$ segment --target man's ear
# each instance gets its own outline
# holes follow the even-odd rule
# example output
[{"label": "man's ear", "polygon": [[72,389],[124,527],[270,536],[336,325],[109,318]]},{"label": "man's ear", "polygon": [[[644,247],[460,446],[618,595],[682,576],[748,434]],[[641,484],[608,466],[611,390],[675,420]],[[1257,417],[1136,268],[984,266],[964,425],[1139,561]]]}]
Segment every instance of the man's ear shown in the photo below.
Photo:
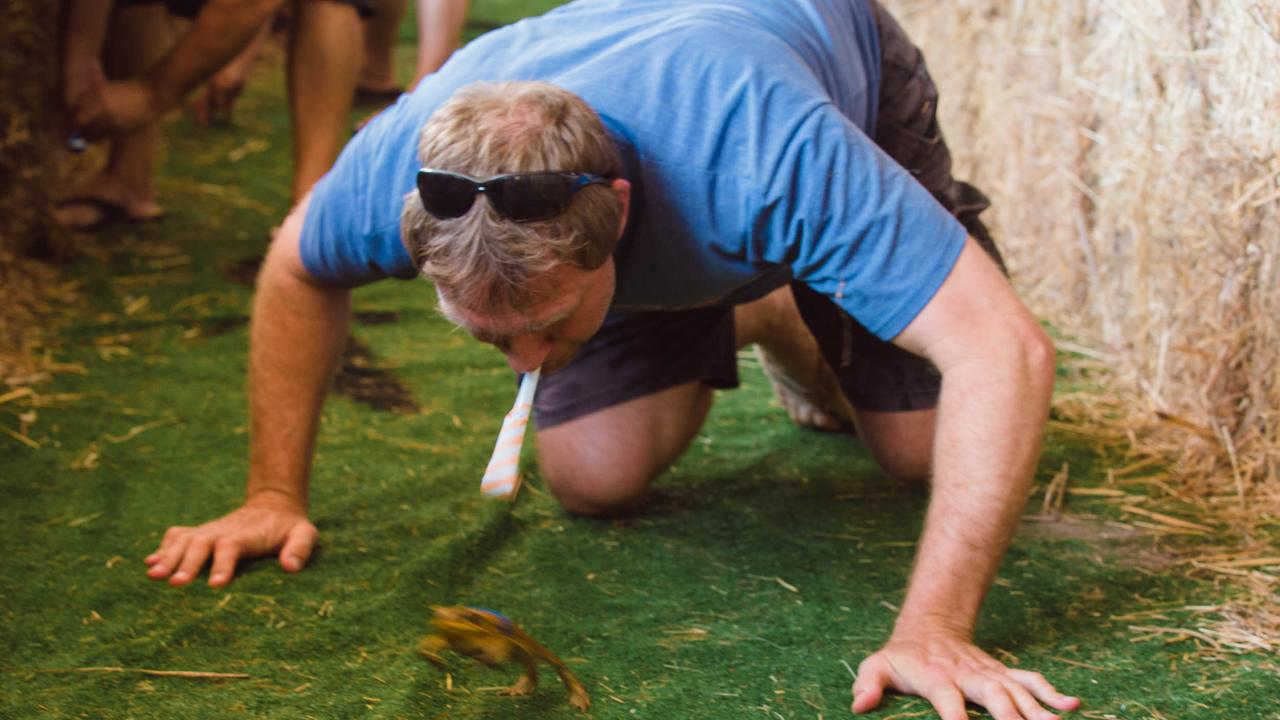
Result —
[{"label": "man's ear", "polygon": [[629,181],[621,178],[617,178],[610,183],[610,189],[616,193],[621,204],[621,211],[618,232],[618,237],[621,238],[625,230],[629,215],[631,191],[631,185]]}]

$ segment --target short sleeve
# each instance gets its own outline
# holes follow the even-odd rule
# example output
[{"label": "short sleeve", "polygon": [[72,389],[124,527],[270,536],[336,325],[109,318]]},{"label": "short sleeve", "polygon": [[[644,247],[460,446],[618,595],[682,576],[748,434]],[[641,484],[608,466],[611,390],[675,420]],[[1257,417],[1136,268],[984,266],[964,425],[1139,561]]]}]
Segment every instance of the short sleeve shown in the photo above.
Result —
[{"label": "short sleeve", "polygon": [[965,243],[967,231],[912,176],[877,147],[859,128],[828,104],[813,110],[790,140],[778,166],[763,187],[762,212],[757,219],[754,246],[765,259],[790,266],[794,280],[802,281],[829,297],[880,339],[890,340],[902,331],[932,298],[953,267]]},{"label": "short sleeve", "polygon": [[314,186],[302,229],[300,250],[304,268],[319,282],[333,286],[352,287],[389,277],[408,279],[418,276],[417,270],[401,239],[399,224],[404,198],[414,187],[416,124],[397,106],[381,114],[363,128],[346,147],[331,170]]}]

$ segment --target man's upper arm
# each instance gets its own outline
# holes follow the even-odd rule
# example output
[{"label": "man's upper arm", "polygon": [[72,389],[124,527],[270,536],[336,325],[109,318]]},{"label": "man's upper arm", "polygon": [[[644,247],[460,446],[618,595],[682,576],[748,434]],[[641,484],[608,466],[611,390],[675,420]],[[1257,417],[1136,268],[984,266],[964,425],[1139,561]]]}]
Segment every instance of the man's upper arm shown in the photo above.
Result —
[{"label": "man's upper arm", "polygon": [[265,279],[285,277],[315,285],[320,284],[306,269],[301,256],[301,242],[302,230],[311,197],[309,193],[304,199],[297,204],[285,219],[272,241],[264,260],[259,282]]}]

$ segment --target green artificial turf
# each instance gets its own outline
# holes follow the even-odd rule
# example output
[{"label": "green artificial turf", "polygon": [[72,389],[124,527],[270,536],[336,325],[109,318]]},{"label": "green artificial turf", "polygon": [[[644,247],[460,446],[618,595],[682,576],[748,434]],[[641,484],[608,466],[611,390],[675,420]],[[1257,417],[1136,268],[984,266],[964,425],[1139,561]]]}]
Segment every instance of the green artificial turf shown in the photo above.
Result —
[{"label": "green artificial turf", "polygon": [[[849,714],[851,670],[885,638],[900,603],[926,499],[922,492],[886,481],[854,440],[794,429],[753,363],[743,362],[744,388],[720,395],[710,420],[687,454],[660,481],[652,508],[626,523],[568,517],[542,487],[532,452],[525,487],[514,506],[480,497],[478,481],[515,388],[499,354],[472,341],[440,318],[425,282],[386,282],[358,290],[353,336],[364,350],[351,375],[364,377],[326,405],[315,465],[311,511],[323,539],[306,572],[288,577],[271,558],[243,564],[233,585],[217,591],[198,583],[178,589],[146,579],[142,562],[170,524],[197,524],[235,507],[242,496],[247,422],[243,382],[251,289],[241,282],[285,209],[290,166],[287,114],[280,72],[264,69],[238,106],[235,126],[203,128],[179,117],[168,124],[160,184],[167,220],[86,238],[86,259],[71,269],[83,297],[50,339],[49,351],[63,367],[36,395],[0,403],[0,426],[26,431],[38,449],[0,434],[0,718],[441,718],[578,717],[552,673],[529,698],[496,694],[516,673],[486,669],[454,656],[448,677],[415,654],[432,604],[477,604],[505,612],[570,664],[587,686],[597,718],[838,718]],[[1250,654],[1205,660],[1194,641],[1143,640],[1132,624],[1181,627],[1189,606],[1217,603],[1228,591],[1147,562],[1177,546],[1164,536],[1127,533],[1108,540],[1101,518],[1055,533],[1039,522],[1018,535],[983,610],[978,642],[1008,662],[1039,671],[1086,703],[1077,718],[1280,718],[1280,678],[1274,658]],[[1073,487],[1102,484],[1104,453],[1068,431],[1050,435],[1037,486],[1069,462]],[[473,16],[494,25],[530,11],[517,3],[475,0]],[[922,699],[891,696],[871,717],[930,717]],[[352,396],[399,383],[398,411],[379,410]],[[245,673],[249,679],[208,680],[140,674],[141,669]],[[1119,517],[1102,499],[1072,497],[1068,509],[1075,514]]]}]

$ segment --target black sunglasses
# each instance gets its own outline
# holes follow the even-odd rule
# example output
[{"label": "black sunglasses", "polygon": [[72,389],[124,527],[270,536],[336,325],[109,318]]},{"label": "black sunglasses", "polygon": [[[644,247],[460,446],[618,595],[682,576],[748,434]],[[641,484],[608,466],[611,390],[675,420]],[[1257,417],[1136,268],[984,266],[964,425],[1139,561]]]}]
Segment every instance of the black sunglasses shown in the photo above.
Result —
[{"label": "black sunglasses", "polygon": [[556,171],[541,171],[505,174],[482,180],[451,172],[425,168],[419,170],[416,178],[419,195],[424,208],[430,214],[441,219],[457,218],[467,213],[474,203],[478,194],[485,194],[495,209],[504,216],[516,222],[528,222],[553,218],[567,211],[575,194],[584,187],[595,184],[609,185],[610,179],[594,174]]}]

